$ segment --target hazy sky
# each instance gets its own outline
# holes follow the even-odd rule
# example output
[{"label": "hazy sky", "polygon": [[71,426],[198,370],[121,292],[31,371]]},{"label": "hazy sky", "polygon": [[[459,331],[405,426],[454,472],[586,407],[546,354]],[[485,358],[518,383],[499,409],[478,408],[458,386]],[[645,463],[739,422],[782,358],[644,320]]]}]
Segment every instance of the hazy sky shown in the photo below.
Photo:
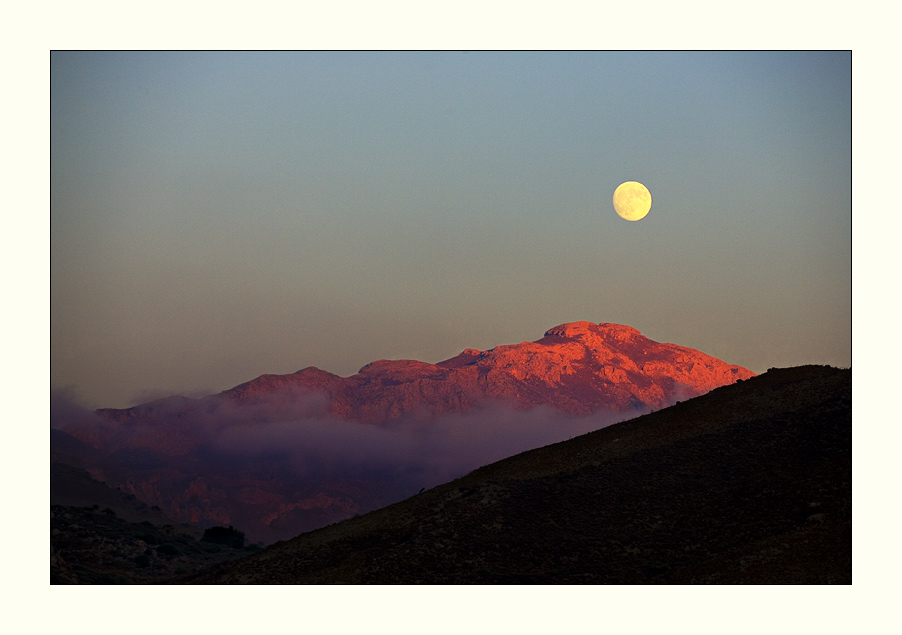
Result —
[{"label": "hazy sky", "polygon": [[[689,346],[752,370],[811,363],[851,366],[851,53],[627,53],[52,53],[51,58],[51,386],[71,389],[91,407],[132,405],[151,396],[218,392],[264,373],[288,373],[312,365],[346,377],[376,358],[412,358],[435,363],[470,347],[483,349],[537,338],[558,323],[581,320],[627,323],[654,340]],[[610,197],[624,180],[639,180],[651,190],[654,205],[645,220],[632,223],[615,216]]]}]

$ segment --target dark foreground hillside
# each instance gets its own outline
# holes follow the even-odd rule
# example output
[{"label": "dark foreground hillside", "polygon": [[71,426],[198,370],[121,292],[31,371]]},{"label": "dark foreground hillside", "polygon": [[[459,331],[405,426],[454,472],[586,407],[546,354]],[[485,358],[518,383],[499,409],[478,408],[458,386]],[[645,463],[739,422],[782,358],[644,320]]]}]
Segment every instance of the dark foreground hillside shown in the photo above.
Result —
[{"label": "dark foreground hillside", "polygon": [[[171,525],[158,526],[149,521],[135,523],[119,518],[111,507],[100,509],[98,505],[82,507],[50,505],[50,584],[161,584],[176,576],[238,558],[257,549],[257,545],[245,545],[242,532],[221,527],[226,533],[226,539],[208,539],[196,540],[194,536],[183,533]],[[236,535],[238,540],[230,539],[229,534]]]},{"label": "dark foreground hillside", "polygon": [[775,370],[652,414],[501,461],[389,507],[281,542],[258,554],[179,581],[210,584],[227,583],[456,583],[621,583],[852,583],[852,549],[851,370],[811,366]]}]

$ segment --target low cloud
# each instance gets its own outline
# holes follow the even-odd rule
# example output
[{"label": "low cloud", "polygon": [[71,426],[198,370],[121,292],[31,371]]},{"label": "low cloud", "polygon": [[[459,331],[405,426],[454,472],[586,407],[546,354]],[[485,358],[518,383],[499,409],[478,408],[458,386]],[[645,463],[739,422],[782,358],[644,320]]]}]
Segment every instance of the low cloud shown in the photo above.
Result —
[{"label": "low cloud", "polygon": [[77,401],[72,390],[65,388],[51,389],[50,398],[50,420],[51,428],[61,429],[72,424],[88,422],[93,423],[100,423],[101,419],[91,410],[80,405]]},{"label": "low cloud", "polygon": [[321,414],[296,419],[249,424],[245,421],[222,427],[208,445],[209,450],[223,458],[259,459],[267,457],[289,461],[298,475],[311,480],[330,480],[341,477],[380,483],[398,493],[408,494],[452,480],[476,468],[524,451],[565,440],[641,414],[641,412],[617,413],[607,411],[585,416],[571,416],[548,407],[539,407],[524,411],[498,401],[469,412],[443,415],[433,419],[409,418],[381,425],[365,424]]},{"label": "low cloud", "polygon": [[[350,510],[366,512],[459,477],[475,469],[510,456],[590,432],[643,413],[602,411],[586,416],[572,416],[544,405],[523,411],[506,402],[490,401],[465,413],[410,416],[382,424],[362,423],[332,415],[327,396],[290,386],[239,399],[219,395],[200,399],[173,397],[143,405],[144,414],[123,426],[78,406],[69,392],[59,391],[51,394],[52,426],[65,429],[70,425],[81,429],[103,449],[108,440],[116,468],[130,470],[131,448],[139,452],[144,462],[130,478],[140,478],[150,450],[159,466],[167,464],[190,480],[203,477],[212,488],[227,492],[229,501],[248,495],[284,497],[285,505],[265,510],[272,515],[322,496],[351,505],[346,511],[331,510],[328,522],[350,515]],[[286,536],[300,533],[302,525],[285,526],[277,530]],[[177,484],[166,496],[184,496],[183,486]],[[303,525],[304,531],[322,525]]]}]

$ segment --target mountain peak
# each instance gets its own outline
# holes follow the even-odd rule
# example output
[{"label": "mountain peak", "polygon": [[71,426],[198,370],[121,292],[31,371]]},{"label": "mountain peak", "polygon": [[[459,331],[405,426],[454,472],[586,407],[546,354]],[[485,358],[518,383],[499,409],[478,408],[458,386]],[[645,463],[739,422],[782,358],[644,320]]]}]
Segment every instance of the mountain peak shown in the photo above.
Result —
[{"label": "mountain peak", "polygon": [[[457,356],[434,364],[411,359],[379,359],[363,366],[354,376],[340,377],[311,366],[289,375],[266,374],[219,394],[233,402],[251,403],[275,391],[301,395],[317,392],[325,397],[333,414],[367,423],[384,423],[408,414],[427,412],[433,414],[466,411],[486,400],[506,400],[526,409],[544,404],[572,414],[585,414],[601,409],[622,412],[635,409],[656,409],[754,375],[750,370],[726,363],[694,349],[650,340],[634,327],[606,322],[574,321],[549,328],[540,340],[500,345],[484,351],[467,347]],[[100,413],[112,420],[142,416],[152,403],[125,411],[105,410]]]},{"label": "mountain peak", "polygon": [[522,410],[544,405],[572,414],[588,414],[598,410],[621,412],[665,407],[675,402],[754,375],[750,370],[726,363],[691,348],[655,342],[630,326],[605,322],[575,321],[548,329],[541,340],[499,345],[484,351],[468,347],[455,357],[434,364],[410,359],[380,359],[365,365],[353,376],[342,378],[311,367],[290,376],[267,375],[225,393],[245,398],[288,386],[323,393],[333,414],[365,423],[380,424],[403,417],[465,412],[488,401],[503,400]]},{"label": "mountain peak", "polygon": [[545,332],[545,337],[551,337],[555,336],[576,339],[588,336],[600,336],[615,339],[625,339],[636,336],[641,336],[641,333],[633,327],[614,323],[608,323],[604,322],[597,324],[587,321],[576,321],[578,322],[565,323],[557,326]]}]

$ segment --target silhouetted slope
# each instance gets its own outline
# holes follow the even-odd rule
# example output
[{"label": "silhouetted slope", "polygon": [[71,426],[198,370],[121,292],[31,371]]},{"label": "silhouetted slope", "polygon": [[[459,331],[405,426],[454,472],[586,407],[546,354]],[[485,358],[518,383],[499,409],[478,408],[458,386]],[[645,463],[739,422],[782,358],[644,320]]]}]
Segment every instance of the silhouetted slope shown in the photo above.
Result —
[{"label": "silhouetted slope", "polygon": [[302,535],[192,580],[204,583],[851,583],[851,412],[851,370],[808,366],[776,370],[656,412],[567,441],[514,456],[384,509]]}]

